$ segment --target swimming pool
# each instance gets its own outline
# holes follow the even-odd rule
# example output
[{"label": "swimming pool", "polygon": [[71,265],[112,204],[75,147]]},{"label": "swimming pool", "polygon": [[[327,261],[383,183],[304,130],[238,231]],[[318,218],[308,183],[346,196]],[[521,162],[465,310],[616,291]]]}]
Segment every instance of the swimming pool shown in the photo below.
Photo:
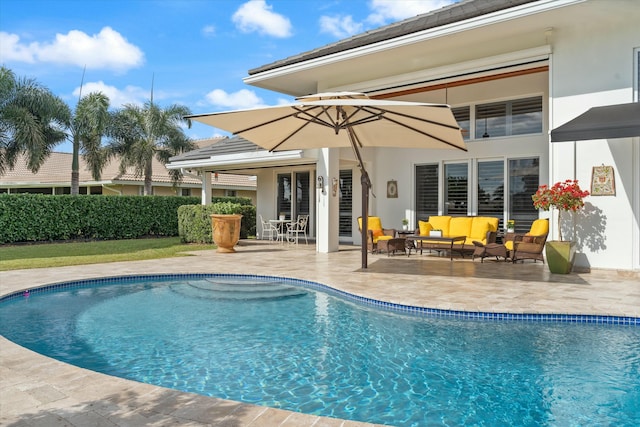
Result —
[{"label": "swimming pool", "polygon": [[[10,340],[48,356],[100,372],[175,389],[307,413],[400,426],[433,424],[595,425],[637,425],[640,419],[640,327],[552,322],[504,321],[500,322],[435,316],[418,310],[388,311],[362,304],[375,302],[333,292],[311,282],[252,276],[208,275],[161,276],[117,278],[67,283],[4,299],[0,307],[0,332]],[[401,310],[399,306],[385,305],[388,309]]]}]

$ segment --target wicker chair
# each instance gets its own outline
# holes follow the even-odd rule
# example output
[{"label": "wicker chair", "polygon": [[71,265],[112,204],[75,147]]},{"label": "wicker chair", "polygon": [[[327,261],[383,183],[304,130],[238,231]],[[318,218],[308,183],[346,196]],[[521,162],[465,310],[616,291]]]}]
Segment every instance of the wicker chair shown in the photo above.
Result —
[{"label": "wicker chair", "polygon": [[505,246],[508,251],[510,257],[514,263],[519,260],[532,259],[536,262],[538,260],[544,262],[543,253],[549,230],[549,224],[548,219],[538,219],[533,222],[529,232],[525,234],[514,234],[508,233],[506,236]]},{"label": "wicker chair", "polygon": [[[382,226],[380,217],[370,216],[369,215],[367,223],[368,232],[367,245],[368,250],[372,253],[378,253],[378,242],[381,240],[389,240],[395,238],[396,233],[396,229],[384,229]],[[358,225],[360,232],[362,229],[362,218],[358,216]]]}]

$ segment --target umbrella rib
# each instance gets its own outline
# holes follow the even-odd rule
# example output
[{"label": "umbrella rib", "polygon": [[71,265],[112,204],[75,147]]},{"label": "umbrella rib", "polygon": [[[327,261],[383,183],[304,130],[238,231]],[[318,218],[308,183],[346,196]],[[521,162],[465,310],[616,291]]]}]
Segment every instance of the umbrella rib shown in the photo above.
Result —
[{"label": "umbrella rib", "polygon": [[[411,130],[415,132],[423,135],[443,143],[452,147],[457,148],[463,151],[469,151],[464,147],[460,147],[446,140],[406,124],[383,115],[382,119],[387,120],[400,126]],[[451,125],[440,124],[440,125],[453,129],[459,130],[459,128],[450,126]],[[422,121],[436,124],[440,123],[433,122],[426,120]]]}]

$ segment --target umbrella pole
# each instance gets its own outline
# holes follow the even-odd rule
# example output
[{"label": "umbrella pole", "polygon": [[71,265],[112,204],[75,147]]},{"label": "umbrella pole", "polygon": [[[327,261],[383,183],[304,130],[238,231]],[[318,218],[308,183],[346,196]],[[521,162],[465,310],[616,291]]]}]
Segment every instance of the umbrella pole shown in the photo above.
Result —
[{"label": "umbrella pole", "polygon": [[368,264],[367,259],[368,229],[368,209],[370,182],[368,174],[362,165],[360,166],[361,172],[362,202],[362,241],[361,245],[362,261],[362,268],[367,270]]},{"label": "umbrella pole", "polygon": [[[354,152],[358,161],[359,167],[361,174],[362,202],[362,214],[361,239],[362,269],[367,269],[368,265],[367,258],[368,228],[368,214],[369,192],[371,186],[371,182],[368,173],[365,168],[358,146],[360,143],[357,136],[350,125],[347,130]],[[342,114],[345,120],[347,120],[346,113],[342,110]]]}]

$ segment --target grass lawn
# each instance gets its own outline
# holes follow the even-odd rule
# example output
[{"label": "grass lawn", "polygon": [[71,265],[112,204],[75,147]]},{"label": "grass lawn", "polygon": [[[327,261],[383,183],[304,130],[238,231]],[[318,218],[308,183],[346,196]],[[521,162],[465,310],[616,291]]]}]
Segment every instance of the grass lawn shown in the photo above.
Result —
[{"label": "grass lawn", "polygon": [[48,243],[0,246],[0,271],[77,265],[123,261],[143,260],[184,256],[189,256],[184,252],[204,250],[213,250],[217,246],[210,244],[183,244],[178,237],[162,238],[102,241],[62,243]]}]

